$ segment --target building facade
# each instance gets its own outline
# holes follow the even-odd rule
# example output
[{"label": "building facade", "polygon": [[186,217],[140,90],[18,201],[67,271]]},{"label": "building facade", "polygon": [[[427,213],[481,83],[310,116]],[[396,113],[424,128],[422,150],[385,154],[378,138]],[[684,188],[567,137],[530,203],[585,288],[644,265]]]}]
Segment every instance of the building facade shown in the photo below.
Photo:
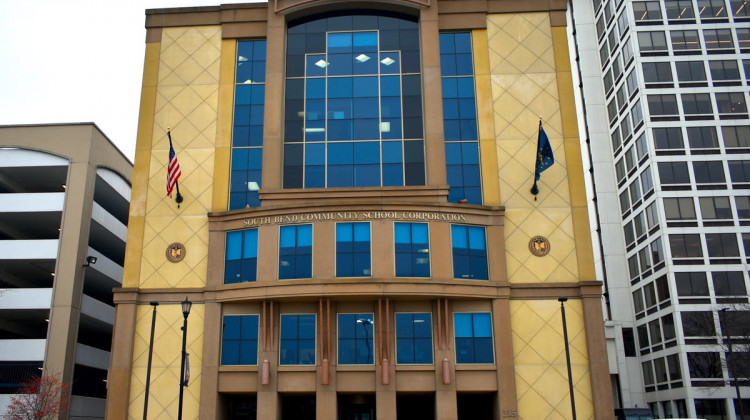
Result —
[{"label": "building facade", "polygon": [[[610,419],[613,413],[602,318],[601,285],[595,274],[569,56],[565,2],[451,1],[340,1],[320,0],[155,10],[147,11],[146,58],[123,288],[116,290],[117,314],[107,412],[110,419],[142,417],[146,401],[149,418],[176,418],[181,405],[185,418],[452,419],[567,418],[572,414],[559,298],[564,295],[577,418]],[[543,175],[537,200],[529,191],[533,183],[540,115],[556,161]],[[184,200],[179,206],[164,193],[169,150],[168,129],[183,173],[178,183]],[[186,334],[191,377],[180,404],[182,300],[193,301]],[[149,347],[154,310],[151,301],[157,301],[154,345]],[[153,353],[148,382],[149,348]]]},{"label": "building facade", "polygon": [[[649,406],[657,418],[692,417],[711,419],[739,419],[733,377],[745,378],[746,341],[728,338],[748,335],[747,258],[749,254],[747,172],[750,141],[747,106],[750,20],[745,2],[731,0],[681,1],[574,1],[571,17],[575,22],[577,48],[584,103],[579,113],[586,123],[582,137],[590,147],[594,177],[589,191],[596,199],[590,210],[598,215],[598,232],[602,245],[598,261],[609,292],[609,313],[607,327],[613,382],[620,391],[614,402],[622,407]],[[737,376],[732,374],[728,343],[734,346]],[[750,414],[749,400],[743,399],[745,416]],[[741,392],[750,392],[741,379]]]},{"label": "building facade", "polygon": [[121,285],[127,226],[132,164],[93,123],[0,127],[0,289],[0,367],[3,380],[0,398],[0,411],[4,413],[12,395],[17,392],[22,383],[40,375],[56,376],[68,386],[70,407],[67,418],[103,418],[114,318],[113,288]]}]

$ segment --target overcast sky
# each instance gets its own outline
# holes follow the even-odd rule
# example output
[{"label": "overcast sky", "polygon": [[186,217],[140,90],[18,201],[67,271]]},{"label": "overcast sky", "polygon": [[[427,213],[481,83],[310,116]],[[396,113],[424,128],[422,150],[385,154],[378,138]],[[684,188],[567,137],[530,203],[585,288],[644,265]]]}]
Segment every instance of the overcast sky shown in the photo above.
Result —
[{"label": "overcast sky", "polygon": [[158,8],[244,3],[249,1],[167,0],[0,0],[0,125],[69,122],[95,122],[132,162],[134,156],[145,45],[145,9]]}]

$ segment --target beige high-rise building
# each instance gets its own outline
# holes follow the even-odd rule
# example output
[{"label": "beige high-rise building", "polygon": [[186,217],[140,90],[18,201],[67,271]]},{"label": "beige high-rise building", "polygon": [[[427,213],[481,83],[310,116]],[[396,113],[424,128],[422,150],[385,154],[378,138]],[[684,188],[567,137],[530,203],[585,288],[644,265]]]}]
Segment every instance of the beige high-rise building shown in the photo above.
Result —
[{"label": "beige high-rise building", "polygon": [[[181,406],[184,419],[563,419],[572,417],[560,298],[564,295],[576,413],[578,419],[612,419],[613,409],[602,317],[601,284],[595,276],[569,56],[565,2],[517,1],[365,1],[306,0],[147,11],[146,56],[123,287],[115,292],[117,311],[107,412],[108,419],[142,418],[146,400],[150,419],[177,418]],[[537,198],[529,192],[534,183],[540,115],[555,163],[542,173]],[[180,374],[183,314],[179,303],[187,299],[193,304],[186,323],[191,379],[180,404]],[[182,175],[179,181],[182,204],[166,196],[169,128]],[[157,306],[149,398],[145,395],[154,300]]]}]

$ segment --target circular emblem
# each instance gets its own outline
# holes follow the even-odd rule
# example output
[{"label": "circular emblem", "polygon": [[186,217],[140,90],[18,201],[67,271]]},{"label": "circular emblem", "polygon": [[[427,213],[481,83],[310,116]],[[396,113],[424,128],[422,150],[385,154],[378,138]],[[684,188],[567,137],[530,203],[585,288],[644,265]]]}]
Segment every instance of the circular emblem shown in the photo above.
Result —
[{"label": "circular emblem", "polygon": [[172,243],[167,247],[166,252],[166,257],[169,262],[176,263],[181,261],[184,259],[186,252],[185,246],[180,243]]},{"label": "circular emblem", "polygon": [[548,254],[550,250],[550,243],[546,237],[540,236],[534,236],[529,242],[529,249],[532,254],[540,257],[544,256]]}]

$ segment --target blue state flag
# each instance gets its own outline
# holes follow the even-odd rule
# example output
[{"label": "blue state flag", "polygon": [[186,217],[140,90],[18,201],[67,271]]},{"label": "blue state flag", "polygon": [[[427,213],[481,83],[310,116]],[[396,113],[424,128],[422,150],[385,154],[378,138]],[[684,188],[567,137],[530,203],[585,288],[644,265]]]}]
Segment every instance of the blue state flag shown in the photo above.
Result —
[{"label": "blue state flag", "polygon": [[542,172],[544,171],[554,164],[554,158],[552,149],[548,138],[543,128],[540,125],[538,142],[537,155],[535,167],[535,180],[539,180]]}]

